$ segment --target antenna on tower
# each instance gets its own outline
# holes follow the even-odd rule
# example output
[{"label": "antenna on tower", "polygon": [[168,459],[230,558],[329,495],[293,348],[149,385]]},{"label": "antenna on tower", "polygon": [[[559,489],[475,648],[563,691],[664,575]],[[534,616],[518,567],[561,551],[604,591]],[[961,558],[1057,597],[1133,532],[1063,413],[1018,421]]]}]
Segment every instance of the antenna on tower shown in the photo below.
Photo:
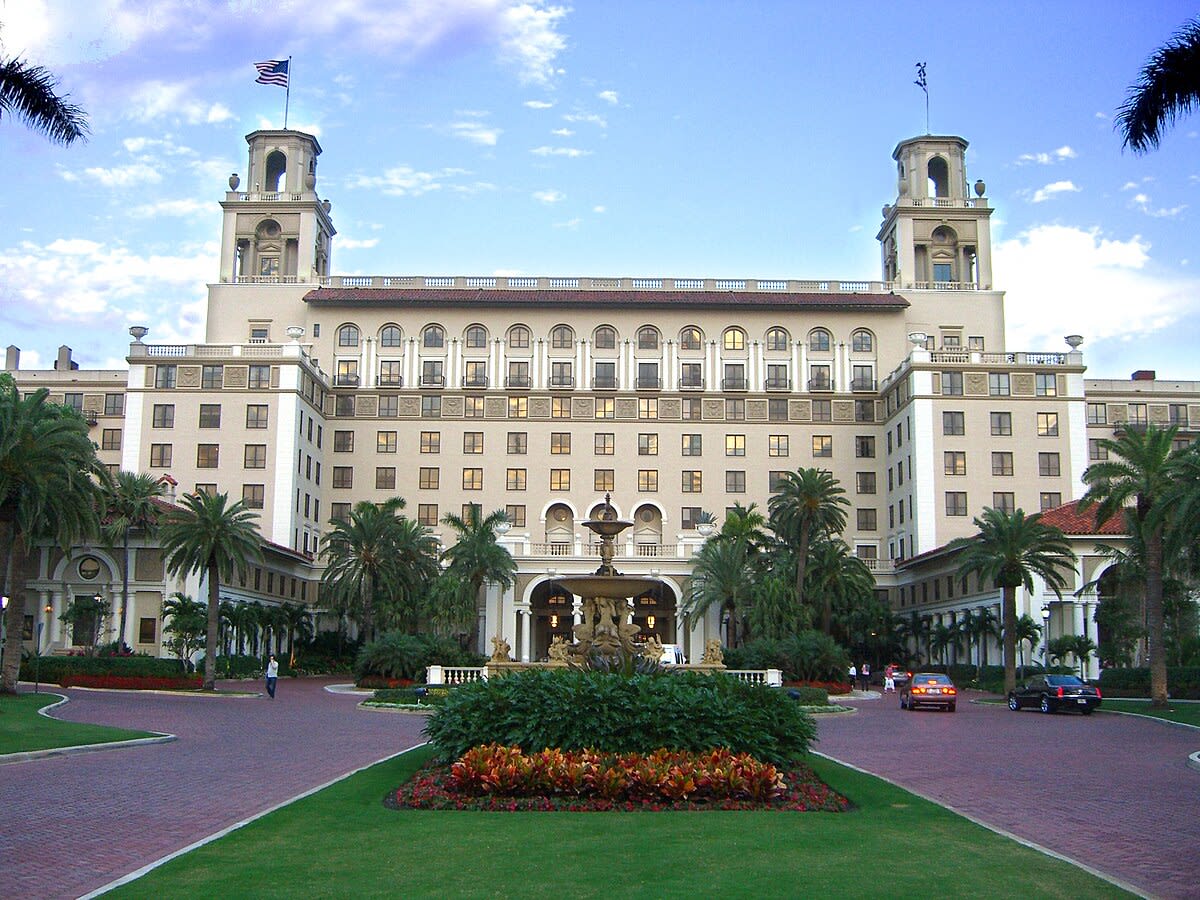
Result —
[{"label": "antenna on tower", "polygon": [[930,135],[929,94],[927,85],[926,68],[926,62],[920,62],[915,64],[917,72],[917,77],[914,83],[921,88],[925,95],[926,119],[926,133]]}]

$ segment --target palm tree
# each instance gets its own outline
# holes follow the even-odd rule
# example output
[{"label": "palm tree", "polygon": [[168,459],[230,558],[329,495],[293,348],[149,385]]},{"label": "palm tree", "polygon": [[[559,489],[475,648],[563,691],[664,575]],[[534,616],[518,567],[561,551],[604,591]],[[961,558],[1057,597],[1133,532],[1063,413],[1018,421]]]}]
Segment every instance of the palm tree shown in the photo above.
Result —
[{"label": "palm tree", "polygon": [[[797,602],[803,604],[806,572],[810,545],[814,539],[827,535],[840,534],[845,527],[846,519],[845,507],[850,504],[837,480],[829,471],[812,468],[802,468],[794,472],[785,473],[777,490],[769,499],[768,506],[773,530],[780,538],[792,544],[795,552],[796,572],[795,582]],[[826,615],[822,622],[822,628],[828,635],[831,625],[830,617]]]},{"label": "palm tree", "polygon": [[285,613],[287,637],[287,651],[290,664],[294,665],[295,653],[295,644],[297,637],[302,644],[312,639],[313,633],[313,628],[308,609],[304,605],[289,603],[285,603],[282,608]]},{"label": "palm tree", "polygon": [[926,644],[926,660],[931,656],[931,630],[930,621],[927,617],[923,617],[914,609],[908,617],[899,619],[896,624],[897,637],[902,643],[908,654],[908,641],[912,642],[911,657],[920,661],[922,642]]},{"label": "palm tree", "polygon": [[931,652],[936,655],[941,665],[946,666],[946,652],[960,640],[960,635],[957,630],[940,622],[932,626],[930,637],[930,644]]},{"label": "palm tree", "polygon": [[973,522],[979,532],[974,537],[957,539],[948,545],[948,549],[961,551],[958,569],[959,578],[974,573],[978,578],[990,580],[1002,590],[1002,626],[1005,693],[1016,688],[1016,589],[1022,585],[1031,594],[1033,590],[1033,576],[1037,575],[1059,597],[1068,584],[1061,569],[1074,565],[1076,558],[1060,529],[1042,524],[1040,513],[1028,516],[1020,509],[1010,513],[987,507]]},{"label": "palm tree", "polygon": [[395,523],[394,548],[398,570],[398,578],[389,607],[383,611],[391,622],[413,634],[417,633],[422,606],[422,600],[427,597],[432,585],[438,578],[441,570],[438,564],[439,545],[438,540],[432,529],[415,520],[400,516]]},{"label": "palm tree", "polygon": [[1097,521],[1101,523],[1122,514],[1129,532],[1141,545],[1144,553],[1145,603],[1151,683],[1151,706],[1166,708],[1168,689],[1163,624],[1164,543],[1170,536],[1173,506],[1179,505],[1180,484],[1185,484],[1186,456],[1172,450],[1176,429],[1151,426],[1144,429],[1127,428],[1114,440],[1102,440],[1100,446],[1108,453],[1108,459],[1093,463],[1082,474],[1088,489],[1078,506],[1082,512],[1095,504]]},{"label": "palm tree", "polygon": [[219,593],[222,580],[228,582],[236,574],[244,574],[250,561],[261,559],[261,539],[257,527],[258,515],[246,507],[243,499],[230,505],[227,493],[184,494],[180,508],[169,511],[160,524],[160,540],[167,572],[172,575],[199,573],[208,581],[208,621],[205,652],[204,690],[215,690],[216,658],[219,618]]},{"label": "palm tree", "polygon": [[843,643],[850,644],[866,635],[865,631],[854,628],[851,622],[857,618],[856,613],[869,608],[874,595],[874,578],[864,562],[852,553],[848,545],[843,540],[826,537],[812,542],[809,549],[809,563],[806,574],[806,595],[820,598],[822,631],[831,635],[835,611],[844,626]]},{"label": "palm tree", "polygon": [[159,507],[155,501],[162,497],[164,490],[163,484],[151,474],[120,471],[109,488],[105,489],[103,534],[108,547],[115,548],[119,544],[122,549],[122,599],[119,622],[118,645],[124,642],[128,623],[129,599],[130,536],[136,531],[146,535],[152,534],[159,515]]},{"label": "palm tree", "polygon": [[1028,613],[1021,615],[1016,623],[1016,637],[1017,645],[1020,651],[1020,667],[1022,675],[1025,664],[1025,655],[1024,651],[1025,643],[1029,645],[1031,656],[1034,649],[1040,640],[1042,628]]},{"label": "palm tree", "polygon": [[0,61],[0,119],[15,114],[35,131],[44,135],[55,144],[68,145],[77,140],[86,140],[87,128],[86,114],[81,108],[66,102],[68,95],[58,96],[53,89],[57,86],[56,78],[47,70],[15,58]]},{"label": "palm tree", "polygon": [[1158,147],[1164,127],[1174,123],[1177,117],[1190,112],[1200,101],[1200,19],[1194,19],[1186,24],[1164,45],[1153,53],[1142,69],[1137,82],[1132,86],[1115,119],[1114,126],[1123,138],[1123,145],[1140,154]]},{"label": "palm tree", "polygon": [[[504,589],[511,587],[515,580],[516,565],[509,551],[496,541],[496,527],[507,520],[506,512],[499,508],[481,519],[478,507],[472,506],[466,520],[449,512],[441,521],[453,529],[457,536],[457,541],[443,552],[442,557],[448,564],[448,571],[465,585],[470,597],[477,603],[481,591],[486,583],[493,583]],[[502,590],[497,602],[497,635],[502,636],[503,601]]]},{"label": "palm tree", "polygon": [[[14,598],[5,611],[7,633],[20,636],[24,612],[23,592],[12,592],[10,583],[14,551],[19,546],[27,551],[37,539],[51,539],[65,551],[75,542],[98,534],[102,484],[107,483],[108,473],[96,458],[95,446],[89,438],[87,425],[77,412],[47,402],[48,392],[44,387],[23,398],[10,376],[0,376],[0,563],[2,574],[0,593]],[[15,693],[23,642],[14,638],[5,642],[0,692]]]},{"label": "palm tree", "polygon": [[694,558],[694,565],[684,605],[684,615],[690,617],[702,616],[714,605],[728,616],[729,628],[727,639],[729,646],[737,646],[739,641],[738,623],[755,589],[758,570],[751,555],[749,542],[742,540],[709,541]]},{"label": "palm tree", "polygon": [[399,512],[405,505],[404,498],[394,497],[380,504],[363,501],[357,502],[345,520],[333,520],[321,554],[327,565],[322,577],[322,586],[332,608],[338,612],[354,612],[361,623],[363,636],[370,641],[375,631],[377,607],[382,596],[391,596],[401,588],[402,575],[397,546]]},{"label": "palm tree", "polygon": [[164,622],[170,618],[164,628],[164,633],[172,636],[167,641],[167,646],[174,650],[186,673],[190,655],[205,645],[206,620],[207,614],[204,604],[181,592],[176,592],[163,602],[161,615]]}]

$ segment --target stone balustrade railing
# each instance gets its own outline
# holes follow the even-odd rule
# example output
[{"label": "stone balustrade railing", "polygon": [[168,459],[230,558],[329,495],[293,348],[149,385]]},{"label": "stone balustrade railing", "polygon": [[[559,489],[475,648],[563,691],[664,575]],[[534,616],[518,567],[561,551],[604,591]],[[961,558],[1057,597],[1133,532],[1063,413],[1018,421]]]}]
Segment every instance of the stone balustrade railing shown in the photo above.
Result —
[{"label": "stone balustrade railing", "polygon": [[[437,665],[427,666],[426,684],[431,685],[459,685],[482,680],[487,680],[489,676],[489,667],[453,667]],[[782,687],[782,671],[778,669],[752,670],[723,670],[716,666],[698,665],[673,666],[671,669],[713,672],[721,671],[747,683],[778,687]],[[522,663],[510,662],[501,664],[497,668],[502,668],[508,671],[530,668],[564,668],[562,663]]]}]

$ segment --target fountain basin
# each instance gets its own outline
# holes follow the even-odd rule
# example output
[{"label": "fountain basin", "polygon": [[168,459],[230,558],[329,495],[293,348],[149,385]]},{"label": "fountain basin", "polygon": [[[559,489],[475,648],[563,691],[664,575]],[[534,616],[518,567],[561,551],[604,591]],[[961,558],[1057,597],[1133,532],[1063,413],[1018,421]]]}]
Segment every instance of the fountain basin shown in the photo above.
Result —
[{"label": "fountain basin", "polygon": [[574,594],[583,597],[622,599],[632,598],[659,584],[658,579],[646,576],[628,575],[596,575],[575,575],[559,576],[553,579],[553,583],[560,586]]}]

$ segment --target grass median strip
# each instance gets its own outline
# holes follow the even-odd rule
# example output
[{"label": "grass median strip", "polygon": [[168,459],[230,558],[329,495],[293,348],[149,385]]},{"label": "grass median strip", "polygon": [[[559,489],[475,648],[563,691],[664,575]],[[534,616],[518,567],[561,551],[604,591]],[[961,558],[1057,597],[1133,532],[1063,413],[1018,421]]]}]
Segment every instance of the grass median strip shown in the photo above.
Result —
[{"label": "grass median strip", "polygon": [[156,736],[151,733],[104,726],[65,721],[39,714],[38,710],[57,702],[62,698],[55,694],[26,694],[0,696],[0,755],[122,741]]},{"label": "grass median strip", "polygon": [[[426,761],[431,751],[422,748],[378,765],[268,815],[220,839],[173,860],[111,894],[116,897],[206,896],[307,897],[486,897],[518,895],[531,898],[592,897],[794,896],[863,897],[885,891],[891,897],[995,896],[1000,885],[1005,895],[1059,898],[1130,896],[1117,888],[1065,862],[1045,856],[881,780],[815,757],[810,760],[819,775],[856,805],[850,813],[737,812],[531,813],[437,812],[385,809],[381,800]],[[905,845],[928,848],[920,853],[900,852]]]},{"label": "grass median strip", "polygon": [[1200,727],[1200,702],[1185,702],[1171,701],[1169,708],[1164,710],[1151,708],[1149,700],[1133,700],[1105,697],[1098,709],[1117,712],[1131,713],[1158,718],[1174,722]]}]

